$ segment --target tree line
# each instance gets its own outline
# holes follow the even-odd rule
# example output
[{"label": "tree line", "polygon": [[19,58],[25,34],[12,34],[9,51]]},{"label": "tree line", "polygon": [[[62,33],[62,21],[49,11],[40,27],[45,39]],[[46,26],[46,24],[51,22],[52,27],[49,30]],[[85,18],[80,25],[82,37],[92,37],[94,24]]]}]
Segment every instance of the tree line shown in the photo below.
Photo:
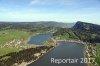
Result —
[{"label": "tree line", "polygon": [[11,56],[7,59],[1,60],[0,61],[0,66],[11,66],[15,64],[15,63],[20,64],[23,62],[29,62],[33,60],[36,60],[37,58],[37,57],[33,55],[36,53],[40,53],[42,55],[41,51],[44,50],[46,50],[46,52],[51,48],[54,46],[39,46],[39,47],[27,49],[17,52],[13,52],[5,55],[4,56],[0,56],[0,59],[5,58],[3,57]]}]

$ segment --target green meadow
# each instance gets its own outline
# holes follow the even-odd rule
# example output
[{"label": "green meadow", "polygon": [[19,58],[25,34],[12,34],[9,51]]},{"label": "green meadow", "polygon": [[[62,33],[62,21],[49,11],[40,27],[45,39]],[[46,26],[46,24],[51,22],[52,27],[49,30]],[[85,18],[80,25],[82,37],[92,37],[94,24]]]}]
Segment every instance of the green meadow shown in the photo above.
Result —
[{"label": "green meadow", "polygon": [[7,42],[11,41],[15,39],[19,39],[24,38],[22,39],[26,39],[31,35],[27,32],[18,30],[2,30],[4,31],[0,31],[0,45],[2,45],[3,43],[3,45]]},{"label": "green meadow", "polygon": [[12,48],[0,48],[0,56],[13,52],[17,52],[21,50],[20,49],[11,47]]},{"label": "green meadow", "polygon": [[[18,39],[21,39],[28,40],[28,39],[32,34],[29,33],[29,32],[17,30],[4,30],[0,31],[0,46],[2,46],[6,44],[8,41],[8,43],[13,40],[16,39],[14,40]],[[14,47],[3,47],[5,48],[0,48],[0,56],[13,52],[17,52],[21,50],[21,49]],[[23,43],[16,46],[28,46],[28,44],[26,42],[25,44]],[[16,44],[16,43],[15,42],[15,44]]]}]

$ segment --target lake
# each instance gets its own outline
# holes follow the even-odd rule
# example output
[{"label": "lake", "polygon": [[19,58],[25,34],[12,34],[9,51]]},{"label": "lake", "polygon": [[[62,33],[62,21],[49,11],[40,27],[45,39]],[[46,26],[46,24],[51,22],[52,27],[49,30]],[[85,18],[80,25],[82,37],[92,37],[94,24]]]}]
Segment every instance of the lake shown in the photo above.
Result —
[{"label": "lake", "polygon": [[[43,56],[38,60],[35,62],[28,65],[29,66],[88,66],[84,63],[80,63],[81,59],[79,58],[84,58],[84,53],[83,55],[84,47],[84,46],[80,44],[69,42],[61,41],[63,42],[59,42],[60,45],[53,49]],[[72,59],[77,58],[78,59],[77,63],[60,63],[62,64],[53,63],[51,62],[51,58],[60,59],[70,59],[68,58]]]},{"label": "lake", "polygon": [[34,36],[32,36],[29,41],[28,44],[33,44],[40,45],[44,43],[46,41],[52,37],[52,33],[43,33],[45,34],[41,34]]}]

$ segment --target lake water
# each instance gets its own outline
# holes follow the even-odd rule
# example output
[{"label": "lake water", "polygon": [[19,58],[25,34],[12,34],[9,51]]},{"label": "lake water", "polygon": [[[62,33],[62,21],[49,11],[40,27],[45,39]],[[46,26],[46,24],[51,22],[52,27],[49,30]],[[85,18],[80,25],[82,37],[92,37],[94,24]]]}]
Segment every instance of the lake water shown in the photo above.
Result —
[{"label": "lake water", "polygon": [[36,36],[32,36],[29,41],[28,44],[33,44],[40,45],[44,43],[46,41],[52,37],[52,33],[46,33],[44,34],[40,34]]},{"label": "lake water", "polygon": [[[61,41],[63,42],[59,42],[60,44],[60,45],[50,51],[38,60],[36,62],[32,63],[29,65],[27,66],[88,66],[84,63],[80,63],[81,59],[80,61],[80,58],[84,58],[84,53],[83,55],[84,47],[84,46],[80,44],[69,42]],[[76,63],[60,63],[62,64],[53,63],[51,62],[51,58],[60,59],[70,59],[68,58],[72,59],[77,58],[78,60],[78,62]]]}]

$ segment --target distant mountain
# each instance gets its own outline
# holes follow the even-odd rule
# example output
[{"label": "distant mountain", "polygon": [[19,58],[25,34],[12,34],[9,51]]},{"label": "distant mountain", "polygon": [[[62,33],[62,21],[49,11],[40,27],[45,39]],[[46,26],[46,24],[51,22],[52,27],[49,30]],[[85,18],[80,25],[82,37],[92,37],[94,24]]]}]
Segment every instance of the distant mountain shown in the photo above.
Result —
[{"label": "distant mountain", "polygon": [[73,27],[75,24],[76,23],[67,23],[57,22],[49,21],[51,22],[47,21],[49,22],[38,22],[37,25],[38,23],[43,25],[47,27],[55,27],[66,28],[66,27],[69,28]]},{"label": "distant mountain", "polygon": [[77,23],[73,26],[74,30],[86,32],[95,33],[100,33],[100,25],[93,24],[84,22],[78,21],[79,22],[75,22]]},{"label": "distant mountain", "polygon": [[66,28],[61,28],[56,31],[53,35],[54,36],[56,36],[58,40],[59,39],[71,39],[80,40],[85,42],[96,43],[100,43],[100,25],[93,24],[84,22],[78,21],[73,27],[72,29],[68,28],[70,29]]},{"label": "distant mountain", "polygon": [[18,29],[23,28],[24,28],[28,29],[36,27],[46,27],[59,28],[57,27],[62,28],[70,28],[74,26],[76,24],[74,23],[64,23],[60,22],[48,21],[42,21],[40,22],[0,22],[0,29],[11,28],[20,28]]}]

